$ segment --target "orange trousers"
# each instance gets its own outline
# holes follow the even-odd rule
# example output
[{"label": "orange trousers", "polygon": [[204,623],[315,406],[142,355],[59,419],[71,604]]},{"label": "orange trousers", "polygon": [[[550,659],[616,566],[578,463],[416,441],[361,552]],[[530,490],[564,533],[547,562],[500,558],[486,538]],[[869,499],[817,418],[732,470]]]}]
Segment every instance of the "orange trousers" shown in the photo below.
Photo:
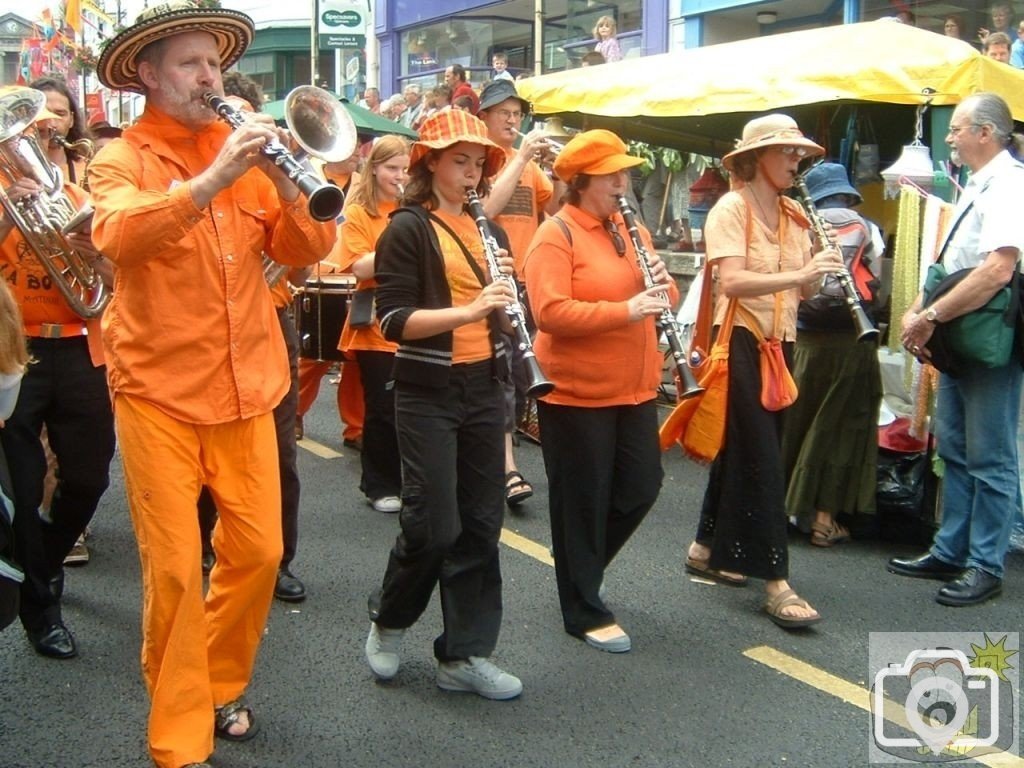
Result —
[{"label": "orange trousers", "polygon": [[[148,402],[134,397],[116,394],[114,402],[115,425],[124,467],[126,492],[139,547],[143,581],[143,675],[151,700],[147,738],[151,755],[159,768],[176,768],[194,762],[203,762],[213,752],[215,708],[240,697],[248,685],[270,607],[278,565],[282,556],[281,507],[276,435],[272,413],[218,425],[193,425],[173,419]],[[201,564],[201,544],[196,505],[203,484],[210,488],[220,515],[212,537],[217,556],[204,600]]]},{"label": "orange trousers", "polygon": [[[337,398],[339,415],[342,422],[342,437],[347,440],[356,440],[362,437],[365,409],[364,396],[359,369],[354,358],[345,360],[341,366],[341,380],[338,385]],[[308,412],[317,397],[322,379],[333,362],[301,358],[299,362],[299,402],[297,412],[300,418]]]}]

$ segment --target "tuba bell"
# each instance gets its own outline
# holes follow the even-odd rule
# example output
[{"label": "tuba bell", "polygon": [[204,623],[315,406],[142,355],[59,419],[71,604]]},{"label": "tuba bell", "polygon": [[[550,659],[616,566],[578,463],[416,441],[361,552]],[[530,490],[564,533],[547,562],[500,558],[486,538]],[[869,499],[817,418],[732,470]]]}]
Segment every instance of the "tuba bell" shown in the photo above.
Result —
[{"label": "tuba bell", "polygon": [[[40,91],[25,87],[11,87],[0,92],[0,200],[6,217],[18,229],[40,263],[73,311],[85,319],[100,315],[110,299],[110,294],[96,271],[71,245],[64,233],[64,227],[82,218],[86,211],[80,211],[63,189],[64,180],[61,170],[50,162],[39,143],[39,134],[32,126],[45,106],[45,95]],[[12,184],[23,178],[30,178],[42,187],[41,193],[15,201],[11,199],[7,191]]]}]

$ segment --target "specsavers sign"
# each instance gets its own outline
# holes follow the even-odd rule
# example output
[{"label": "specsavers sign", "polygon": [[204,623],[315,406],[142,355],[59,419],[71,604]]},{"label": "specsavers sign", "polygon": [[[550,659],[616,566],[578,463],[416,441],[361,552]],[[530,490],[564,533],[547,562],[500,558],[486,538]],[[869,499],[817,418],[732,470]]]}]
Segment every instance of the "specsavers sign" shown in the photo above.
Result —
[{"label": "specsavers sign", "polygon": [[366,36],[369,17],[367,0],[320,0],[319,5],[318,24],[319,48],[364,48],[366,44]]}]

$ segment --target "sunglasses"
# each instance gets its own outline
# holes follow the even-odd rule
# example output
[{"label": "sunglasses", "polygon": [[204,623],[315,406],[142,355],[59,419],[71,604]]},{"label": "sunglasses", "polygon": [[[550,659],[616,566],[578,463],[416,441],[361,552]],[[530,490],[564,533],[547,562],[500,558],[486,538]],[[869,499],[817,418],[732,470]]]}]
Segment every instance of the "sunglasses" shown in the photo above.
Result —
[{"label": "sunglasses", "polygon": [[604,227],[609,234],[612,240],[616,252],[619,257],[625,256],[626,252],[626,244],[615,223],[609,219],[605,219],[603,222]]},{"label": "sunglasses", "polygon": [[792,146],[784,146],[778,147],[778,151],[785,155],[790,156],[795,155],[800,158],[805,158],[808,154],[808,149],[804,147]]}]

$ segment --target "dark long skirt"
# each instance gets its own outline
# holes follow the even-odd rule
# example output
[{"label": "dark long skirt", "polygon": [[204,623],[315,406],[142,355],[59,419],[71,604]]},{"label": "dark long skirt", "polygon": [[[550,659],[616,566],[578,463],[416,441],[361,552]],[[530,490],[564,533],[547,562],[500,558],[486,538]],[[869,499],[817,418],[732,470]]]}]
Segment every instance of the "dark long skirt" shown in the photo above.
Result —
[{"label": "dark long skirt", "polygon": [[[722,452],[712,464],[696,538],[697,542],[711,549],[710,566],[715,569],[732,571],[767,580],[785,579],[788,575],[788,557],[785,508],[785,481],[781,452],[782,412],[768,412],[760,404],[760,366],[757,340],[744,328],[735,326],[731,339],[729,365],[729,391],[725,441]],[[792,343],[787,342],[782,345],[787,363],[791,365]]]},{"label": "dark long skirt", "polygon": [[801,530],[809,533],[817,510],[833,514],[874,515],[877,478],[877,421],[882,392],[877,345],[869,342],[858,342],[852,333],[818,333],[801,331],[794,352],[793,374],[800,391],[797,402],[786,411],[783,436],[783,461],[789,483],[786,499],[786,513],[796,517]]}]

